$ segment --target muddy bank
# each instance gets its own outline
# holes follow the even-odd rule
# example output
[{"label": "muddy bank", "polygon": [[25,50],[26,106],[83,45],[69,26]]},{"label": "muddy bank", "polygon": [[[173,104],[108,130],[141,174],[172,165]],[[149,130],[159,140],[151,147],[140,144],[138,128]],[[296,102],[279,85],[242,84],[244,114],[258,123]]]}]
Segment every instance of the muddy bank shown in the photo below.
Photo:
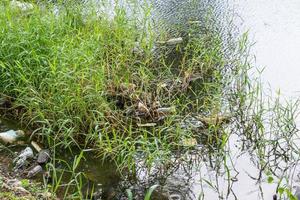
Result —
[{"label": "muddy bank", "polygon": [[[44,186],[42,182],[38,182],[33,180],[30,180],[21,175],[18,175],[12,171],[10,167],[12,161],[12,157],[1,155],[0,156],[1,161],[0,166],[0,199],[13,199],[34,200],[38,199],[43,200],[49,199],[53,200],[57,199],[55,194],[50,193]],[[2,155],[2,150],[1,153]]]},{"label": "muddy bank", "polygon": [[[19,141],[19,144],[12,145],[12,147],[8,147],[6,144],[0,143],[0,161],[1,159],[0,166],[0,199],[22,199],[27,200],[27,199],[31,200],[40,199],[56,199],[56,195],[50,192],[44,184],[42,179],[39,181],[35,180],[31,180],[26,177],[27,174],[21,171],[17,173],[13,170],[13,160],[17,155],[21,149],[25,148],[24,141]],[[10,121],[4,120],[0,118],[0,132],[6,131],[11,128],[16,128],[18,123],[13,123]]]}]

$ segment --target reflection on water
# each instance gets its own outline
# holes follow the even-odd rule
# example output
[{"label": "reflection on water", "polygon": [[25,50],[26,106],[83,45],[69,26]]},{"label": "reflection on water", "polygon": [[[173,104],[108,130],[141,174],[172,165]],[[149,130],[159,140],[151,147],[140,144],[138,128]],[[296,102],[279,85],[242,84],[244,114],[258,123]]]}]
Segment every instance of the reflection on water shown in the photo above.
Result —
[{"label": "reflection on water", "polygon": [[[157,199],[161,200],[170,197],[174,197],[171,199],[187,199],[185,200],[201,199],[271,199],[276,191],[277,184],[269,184],[265,172],[265,167],[255,152],[255,148],[249,148],[243,147],[249,143],[236,134],[232,134],[227,145],[222,149],[215,149],[215,151],[209,151],[207,147],[201,146],[194,150],[185,154],[174,155],[168,164],[159,162],[149,171],[145,170],[142,158],[135,179],[130,179],[122,181],[113,163],[103,163],[98,159],[89,154],[85,154],[85,159],[81,163],[79,170],[83,172],[91,183],[83,186],[83,188],[97,186],[96,189],[101,187],[106,199],[127,199],[122,195],[117,194],[127,188],[131,188],[134,193],[142,198],[146,188],[154,184],[159,184],[163,187],[154,194]],[[289,162],[289,166],[280,165],[282,155],[277,158],[267,160],[267,164],[271,166],[275,173],[278,173],[278,177],[286,176],[286,178],[297,177],[298,173],[294,172],[297,163]],[[65,152],[57,152],[57,161],[64,160],[71,164],[73,161],[74,156]],[[15,128],[14,123],[8,123],[8,126],[2,124],[0,130],[3,131],[9,128]],[[263,157],[269,154],[266,148],[266,152],[262,152]],[[68,174],[65,174],[64,180],[68,182]],[[228,129],[229,132],[237,132],[237,130]],[[282,169],[276,169],[279,165]],[[269,152],[273,153],[273,148]],[[280,149],[275,150],[279,153]],[[60,168],[59,163],[56,167]]]},{"label": "reflection on water", "polygon": [[263,79],[265,83],[269,82],[273,91],[280,89],[282,93],[291,96],[295,96],[299,95],[300,88],[298,83],[300,75],[300,58],[299,54],[300,50],[300,1],[296,0],[289,0],[285,1],[275,0],[231,0],[234,5],[235,5],[236,11],[242,18],[244,30],[249,29],[250,37],[256,42],[252,49],[256,57],[256,61],[258,65],[265,68]]}]

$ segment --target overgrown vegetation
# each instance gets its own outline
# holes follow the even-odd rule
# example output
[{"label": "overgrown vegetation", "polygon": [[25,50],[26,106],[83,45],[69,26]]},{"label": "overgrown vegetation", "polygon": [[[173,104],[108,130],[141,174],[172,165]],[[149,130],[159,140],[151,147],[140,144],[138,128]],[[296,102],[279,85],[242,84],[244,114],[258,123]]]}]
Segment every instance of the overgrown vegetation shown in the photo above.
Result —
[{"label": "overgrown vegetation", "polygon": [[11,116],[19,119],[34,130],[34,136],[39,137],[51,145],[56,144],[67,146],[74,145],[95,147],[102,156],[116,159],[120,163],[125,160],[127,165],[132,162],[137,152],[141,151],[147,155],[149,162],[158,157],[167,158],[171,151],[180,147],[183,142],[183,138],[200,137],[180,128],[180,124],[190,114],[198,115],[204,113],[211,115],[220,113],[220,90],[222,90],[222,71],[225,67],[226,60],[222,52],[222,42],[220,37],[210,32],[192,34],[185,38],[183,44],[167,46],[155,41],[165,41],[169,39],[165,34],[155,34],[146,18],[144,20],[144,26],[137,28],[137,21],[131,20],[126,16],[126,12],[120,8],[115,7],[115,16],[111,19],[104,16],[98,17],[94,11],[84,15],[81,5],[72,3],[61,7],[61,12],[54,15],[51,4],[44,8],[37,7],[33,10],[26,12],[11,8],[6,1],[1,4],[1,50],[0,54],[1,62],[1,95],[7,100],[2,111]]}]

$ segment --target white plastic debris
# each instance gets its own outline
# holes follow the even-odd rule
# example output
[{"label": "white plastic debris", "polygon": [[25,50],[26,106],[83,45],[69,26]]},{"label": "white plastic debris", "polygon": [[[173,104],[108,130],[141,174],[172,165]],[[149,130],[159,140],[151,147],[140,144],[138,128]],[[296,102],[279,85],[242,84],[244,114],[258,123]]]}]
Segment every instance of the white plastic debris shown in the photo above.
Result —
[{"label": "white plastic debris", "polygon": [[157,113],[160,114],[167,115],[168,114],[175,113],[176,112],[176,108],[174,107],[166,107],[164,108],[159,108],[157,109]]},{"label": "white plastic debris", "polygon": [[30,147],[26,147],[19,155],[19,156],[14,159],[13,162],[15,165],[14,169],[17,170],[23,167],[26,163],[27,159],[35,157],[34,156],[33,151]]},{"label": "white plastic debris", "polygon": [[14,159],[14,161],[15,163],[18,159],[23,158],[27,159],[29,158],[33,158],[34,154],[33,155],[33,151],[30,147],[26,147],[23,151],[22,150],[18,157]]},{"label": "white plastic debris", "polygon": [[174,38],[170,39],[167,41],[166,42],[167,45],[175,45],[179,44],[183,42],[183,38],[179,37],[180,38]]},{"label": "white plastic debris", "polygon": [[7,144],[7,143],[11,144],[16,142],[19,138],[25,135],[24,131],[20,130],[14,131],[15,130],[11,130],[4,132],[0,133],[0,140],[5,143]]},{"label": "white plastic debris", "polygon": [[40,152],[42,150],[40,146],[34,141],[32,141],[31,144],[37,152]]},{"label": "white plastic debris", "polygon": [[181,37],[177,37],[179,38],[172,38],[166,41],[158,41],[157,43],[161,45],[171,45],[169,46],[180,44],[183,42],[183,38]]},{"label": "white plastic debris", "polygon": [[28,173],[27,177],[30,178],[34,177],[35,176],[44,170],[42,168],[40,165],[38,165],[36,166],[28,172]]}]

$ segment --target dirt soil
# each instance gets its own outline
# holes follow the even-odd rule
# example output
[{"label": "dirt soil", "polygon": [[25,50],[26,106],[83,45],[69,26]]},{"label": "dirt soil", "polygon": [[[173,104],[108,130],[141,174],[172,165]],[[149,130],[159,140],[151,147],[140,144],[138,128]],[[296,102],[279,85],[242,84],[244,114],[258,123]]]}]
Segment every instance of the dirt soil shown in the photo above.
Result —
[{"label": "dirt soil", "polygon": [[49,199],[55,199],[52,194],[46,191],[41,183],[37,183],[36,181],[27,179],[15,173],[11,170],[9,166],[11,165],[12,160],[9,156],[5,156],[1,155],[0,158],[0,200],[31,200],[42,199],[40,200]]}]

